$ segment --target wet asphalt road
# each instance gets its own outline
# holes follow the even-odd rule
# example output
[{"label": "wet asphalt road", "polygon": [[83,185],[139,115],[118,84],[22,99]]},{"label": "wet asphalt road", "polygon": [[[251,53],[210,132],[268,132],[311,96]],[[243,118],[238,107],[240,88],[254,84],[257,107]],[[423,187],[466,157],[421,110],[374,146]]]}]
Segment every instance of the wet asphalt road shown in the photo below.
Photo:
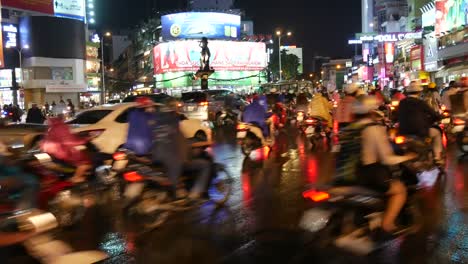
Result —
[{"label": "wet asphalt road", "polygon": [[300,139],[297,145],[293,139],[294,135],[289,132],[289,136],[283,135],[280,140],[284,143],[273,152],[270,159],[261,164],[244,162],[244,158],[236,144],[219,143],[213,148],[217,162],[224,163],[235,178],[235,190],[225,208],[218,208],[208,203],[197,209],[172,215],[169,221],[162,227],[146,233],[131,229],[131,223],[124,223],[110,206],[90,208],[82,224],[74,230],[61,231],[60,237],[69,243],[77,250],[100,249],[115,257],[105,263],[246,263],[448,263],[468,263],[468,181],[468,160],[458,159],[456,150],[449,150],[447,169],[448,175],[442,195],[429,194],[429,202],[426,207],[425,218],[431,227],[427,232],[391,241],[382,249],[366,257],[360,257],[336,248],[317,248],[313,242],[305,239],[305,234],[297,226],[300,216],[311,205],[302,199],[301,194],[308,184],[325,184],[333,174],[333,156],[328,152],[310,152]]}]

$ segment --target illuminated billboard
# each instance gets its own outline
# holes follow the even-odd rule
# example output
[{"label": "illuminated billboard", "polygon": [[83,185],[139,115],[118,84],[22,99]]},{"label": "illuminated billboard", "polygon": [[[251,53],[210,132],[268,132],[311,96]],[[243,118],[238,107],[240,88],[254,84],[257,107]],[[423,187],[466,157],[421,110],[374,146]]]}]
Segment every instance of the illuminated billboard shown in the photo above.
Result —
[{"label": "illuminated billboard", "polygon": [[[210,41],[208,45],[211,52],[211,59],[210,66],[217,70],[249,71],[258,70],[263,70],[266,66],[266,47],[265,43],[259,42],[245,42],[223,41]],[[154,73],[159,74],[169,72],[178,72],[185,71],[196,72],[200,66],[200,53],[201,49],[198,41],[179,41],[162,43],[156,46],[153,53],[154,65]]]},{"label": "illuminated billboard", "polygon": [[53,0],[1,0],[3,8],[4,7],[14,8],[18,9],[31,11],[43,13],[53,15],[54,13],[54,7]]},{"label": "illuminated billboard", "polygon": [[206,37],[210,39],[239,39],[240,35],[240,31],[241,19],[239,15],[211,12],[186,12],[182,13],[179,13],[162,16],[161,20],[162,24],[162,36],[164,40],[187,39],[199,39],[203,37]]},{"label": "illuminated billboard", "polygon": [[436,6],[436,25],[435,27],[436,35],[439,35],[444,32],[451,31],[451,30],[467,24],[467,16],[468,0],[437,0],[435,4]]},{"label": "illuminated billboard", "polygon": [[86,12],[85,0],[55,0],[54,3],[54,10],[55,16],[75,19],[82,20],[84,20]]}]

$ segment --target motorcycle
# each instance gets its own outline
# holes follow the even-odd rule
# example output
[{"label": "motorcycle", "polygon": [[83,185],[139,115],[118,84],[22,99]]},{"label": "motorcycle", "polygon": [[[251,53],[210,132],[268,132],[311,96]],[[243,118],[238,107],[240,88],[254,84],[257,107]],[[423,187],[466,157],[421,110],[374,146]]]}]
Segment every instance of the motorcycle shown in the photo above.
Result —
[{"label": "motorcycle", "polygon": [[[117,171],[122,179],[121,183],[122,195],[125,202],[124,211],[130,215],[136,216],[145,229],[154,229],[164,224],[172,213],[178,211],[186,210],[187,208],[171,200],[170,191],[172,184],[165,174],[164,169],[159,166],[155,165],[147,158],[135,156],[131,151],[122,149],[114,155],[114,162],[112,170]],[[229,198],[233,189],[233,178],[223,164],[214,163],[206,149],[201,155],[208,159],[212,162],[211,171],[211,178],[206,189],[207,198],[212,202],[218,206],[224,205]],[[194,180],[190,177],[179,177],[179,186],[183,186],[188,189]]]},{"label": "motorcycle", "polygon": [[453,120],[453,127],[452,131],[456,136],[456,141],[459,148],[464,155],[468,155],[468,128],[466,125],[466,119],[464,119],[460,117],[455,117]]},{"label": "motorcycle", "polygon": [[312,150],[316,149],[321,143],[325,141],[325,140],[329,142],[328,122],[320,117],[312,117],[308,116],[300,126],[300,130],[310,143]]},{"label": "motorcycle", "polygon": [[240,143],[242,152],[245,156],[249,156],[251,152],[257,149],[260,149],[264,147],[269,147],[272,143],[265,139],[263,132],[263,128],[256,124],[243,123],[239,123],[236,128],[237,132],[237,139]]}]

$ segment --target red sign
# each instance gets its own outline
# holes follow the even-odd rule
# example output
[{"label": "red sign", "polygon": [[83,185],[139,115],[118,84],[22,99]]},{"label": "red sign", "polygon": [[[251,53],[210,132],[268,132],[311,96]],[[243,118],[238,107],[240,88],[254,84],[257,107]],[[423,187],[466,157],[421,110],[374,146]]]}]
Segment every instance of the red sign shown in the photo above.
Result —
[{"label": "red sign", "polygon": [[[217,70],[246,71],[263,70],[266,66],[266,47],[265,43],[257,42],[212,41],[208,44],[211,53],[210,66]],[[153,55],[154,63],[154,74],[160,74],[170,72],[190,71],[194,72],[198,70],[200,66],[201,49],[198,41],[175,41],[158,44],[154,49]]]},{"label": "red sign", "polygon": [[412,70],[420,70],[418,71],[424,70],[424,50],[422,45],[419,45],[412,48],[411,47],[410,54],[410,62]]},{"label": "red sign", "polygon": [[48,14],[54,14],[54,11],[53,0],[1,0],[2,4],[2,6],[7,7],[15,8],[19,9],[26,10],[43,13]]}]

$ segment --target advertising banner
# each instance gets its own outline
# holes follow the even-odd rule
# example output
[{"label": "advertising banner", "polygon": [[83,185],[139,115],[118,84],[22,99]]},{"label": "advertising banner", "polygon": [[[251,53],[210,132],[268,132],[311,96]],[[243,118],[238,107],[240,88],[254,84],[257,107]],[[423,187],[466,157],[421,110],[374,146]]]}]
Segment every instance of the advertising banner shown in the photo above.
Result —
[{"label": "advertising banner", "polygon": [[5,48],[8,48],[17,47],[18,43],[18,27],[12,24],[2,24],[2,28],[4,43]]},{"label": "advertising banner", "polygon": [[84,20],[86,12],[85,0],[55,0],[54,3],[54,10],[55,16],[70,18],[81,20]]},{"label": "advertising banner", "polygon": [[240,35],[240,31],[241,19],[239,15],[211,12],[186,12],[182,13],[179,13],[162,16],[161,20],[162,24],[162,36],[164,40],[187,39],[199,39],[203,37],[206,37],[210,39],[239,39]]},{"label": "advertising banner", "polygon": [[[266,68],[266,47],[265,43],[257,42],[242,42],[220,41],[210,41],[208,45],[211,52],[211,59],[210,66],[217,70],[245,71],[260,70]],[[200,53],[201,49],[198,41],[176,41],[174,42],[162,43],[155,47],[153,52],[154,66],[154,73],[159,74],[169,72],[176,72],[185,71],[196,72],[200,66]]]},{"label": "advertising banner", "polygon": [[43,13],[53,15],[54,13],[54,7],[53,0],[1,0],[3,8],[4,7],[9,7],[14,8],[31,11]]},{"label": "advertising banner", "polygon": [[438,71],[438,54],[437,39],[435,38],[430,37],[423,40],[424,52],[424,66],[425,70],[429,72],[433,72]]},{"label": "advertising banner", "polygon": [[436,6],[436,25],[435,27],[436,35],[440,35],[441,33],[449,31],[453,29],[467,24],[467,12],[468,0],[437,0],[435,4]]}]

